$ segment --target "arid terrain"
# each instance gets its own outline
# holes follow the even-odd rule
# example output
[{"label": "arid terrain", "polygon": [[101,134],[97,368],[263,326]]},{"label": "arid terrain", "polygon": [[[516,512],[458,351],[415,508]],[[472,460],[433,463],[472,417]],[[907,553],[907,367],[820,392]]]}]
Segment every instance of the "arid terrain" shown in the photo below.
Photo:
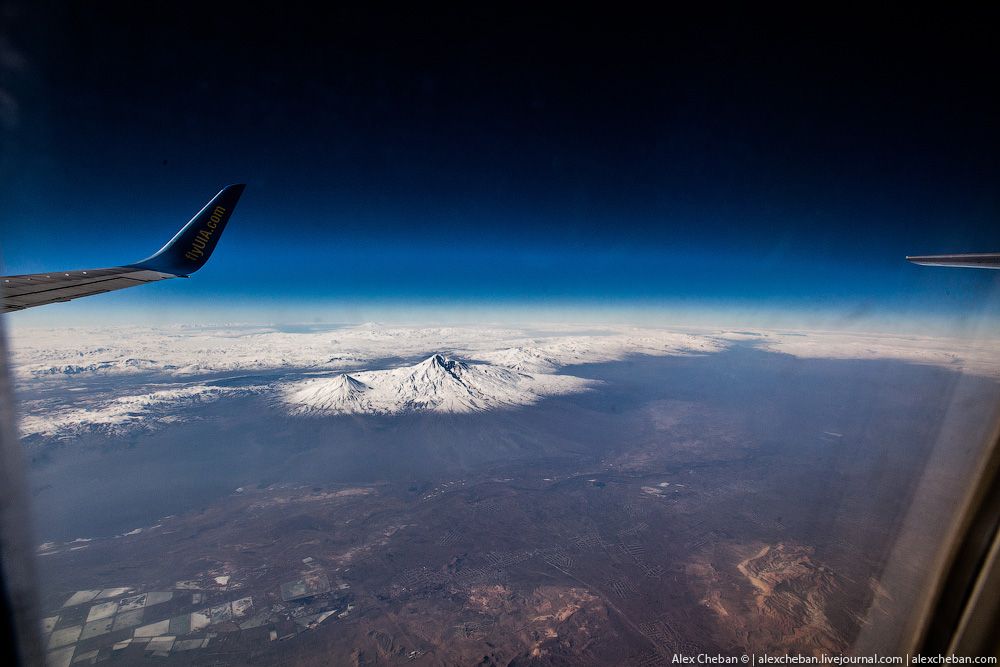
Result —
[{"label": "arid terrain", "polygon": [[[886,591],[879,583],[904,516],[941,434],[940,422],[958,385],[950,372],[896,362],[810,361],[746,350],[713,356],[660,360],[640,359],[585,368],[602,389],[488,417],[317,417],[308,423],[315,439],[304,444],[302,431],[271,421],[273,451],[261,460],[298,457],[299,463],[285,468],[260,466],[240,484],[140,527],[120,520],[128,529],[87,538],[50,540],[39,549],[47,640],[53,659],[131,664],[413,664],[666,664],[675,653],[848,653],[864,627],[896,623],[907,591]],[[409,455],[380,468],[338,465],[352,458],[378,460],[377,448],[408,433]],[[977,381],[962,408],[985,424],[996,389],[991,380]],[[235,445],[210,437],[184,464],[224,466]],[[94,450],[109,472],[100,487],[114,497],[115,462],[144,451],[136,444]],[[36,498],[45,499],[64,449],[35,462]],[[150,476],[148,489],[167,489],[171,480]],[[477,454],[494,441],[504,456]],[[115,503],[134,493],[124,484]]]}]

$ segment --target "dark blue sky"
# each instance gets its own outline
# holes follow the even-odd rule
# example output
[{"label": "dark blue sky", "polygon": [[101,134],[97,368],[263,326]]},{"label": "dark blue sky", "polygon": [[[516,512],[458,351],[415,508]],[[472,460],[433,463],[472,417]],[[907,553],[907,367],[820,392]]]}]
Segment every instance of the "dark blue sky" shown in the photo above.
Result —
[{"label": "dark blue sky", "polygon": [[608,309],[635,318],[692,310],[731,313],[794,311],[826,323],[996,312],[998,277],[991,272],[919,268],[902,262],[903,254],[1000,249],[1000,123],[997,13],[960,16],[760,15],[749,9],[701,16],[478,11],[474,14],[397,13],[374,7],[323,14],[296,11],[285,4],[266,10],[165,5],[159,8],[80,4],[75,7],[12,6],[5,35],[3,89],[13,101],[4,108],[5,221],[2,239],[7,273],[95,267],[141,258],[155,249],[224,183],[247,182],[249,187],[215,258],[196,278],[62,306],[58,317],[77,318],[98,305],[107,312],[181,318],[210,311],[221,317],[337,320],[424,308],[494,314],[528,308],[543,314]]}]

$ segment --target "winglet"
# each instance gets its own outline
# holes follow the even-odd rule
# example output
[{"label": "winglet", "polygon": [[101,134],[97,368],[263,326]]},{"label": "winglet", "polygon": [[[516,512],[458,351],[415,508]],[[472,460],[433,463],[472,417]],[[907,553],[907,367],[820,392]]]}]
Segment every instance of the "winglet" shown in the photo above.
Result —
[{"label": "winglet", "polygon": [[920,256],[906,256],[907,260],[915,264],[930,266],[942,266],[951,267],[974,268],[1000,269],[1000,253],[969,253],[965,254],[942,255]]},{"label": "winglet", "polygon": [[156,271],[177,276],[187,276],[201,268],[208,260],[216,246],[245,188],[245,183],[226,186],[207,204],[168,242],[156,254],[130,266],[137,268]]}]

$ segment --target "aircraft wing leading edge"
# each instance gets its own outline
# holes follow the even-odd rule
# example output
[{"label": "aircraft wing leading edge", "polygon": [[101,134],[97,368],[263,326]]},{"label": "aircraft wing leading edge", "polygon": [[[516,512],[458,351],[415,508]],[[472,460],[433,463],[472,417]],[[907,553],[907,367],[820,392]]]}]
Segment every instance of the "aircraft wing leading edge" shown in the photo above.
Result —
[{"label": "aircraft wing leading edge", "polygon": [[936,255],[926,256],[906,256],[907,260],[916,264],[934,266],[1000,269],[1000,253],[970,253],[968,254]]},{"label": "aircraft wing leading edge", "polygon": [[187,277],[202,267],[210,257],[244,189],[244,184],[226,186],[207,204],[169,241],[155,254],[135,264],[99,269],[66,271],[24,275],[6,276],[0,278],[0,312],[11,312],[45,304],[61,302],[176,277]]}]

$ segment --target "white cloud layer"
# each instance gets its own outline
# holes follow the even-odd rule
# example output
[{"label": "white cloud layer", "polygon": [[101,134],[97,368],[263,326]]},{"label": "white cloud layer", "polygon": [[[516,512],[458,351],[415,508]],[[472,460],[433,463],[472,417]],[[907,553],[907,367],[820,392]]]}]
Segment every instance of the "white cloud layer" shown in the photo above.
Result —
[{"label": "white cloud layer", "polygon": [[16,376],[20,379],[75,375],[108,375],[158,372],[181,377],[208,373],[285,368],[331,370],[364,368],[376,359],[425,357],[440,351],[517,368],[549,371],[567,365],[619,359],[630,353],[669,354],[717,351],[724,344],[705,335],[663,330],[619,328],[596,334],[566,333],[563,329],[531,331],[483,327],[384,327],[368,324],[318,332],[290,333],[262,327],[188,328],[152,329],[130,328],[39,330],[16,330],[12,337]]},{"label": "white cloud layer", "polygon": [[994,339],[977,340],[879,334],[826,332],[762,332],[760,348],[804,358],[861,359],[891,359],[926,365],[939,366],[966,373],[996,378],[1000,378],[1000,340]]}]

